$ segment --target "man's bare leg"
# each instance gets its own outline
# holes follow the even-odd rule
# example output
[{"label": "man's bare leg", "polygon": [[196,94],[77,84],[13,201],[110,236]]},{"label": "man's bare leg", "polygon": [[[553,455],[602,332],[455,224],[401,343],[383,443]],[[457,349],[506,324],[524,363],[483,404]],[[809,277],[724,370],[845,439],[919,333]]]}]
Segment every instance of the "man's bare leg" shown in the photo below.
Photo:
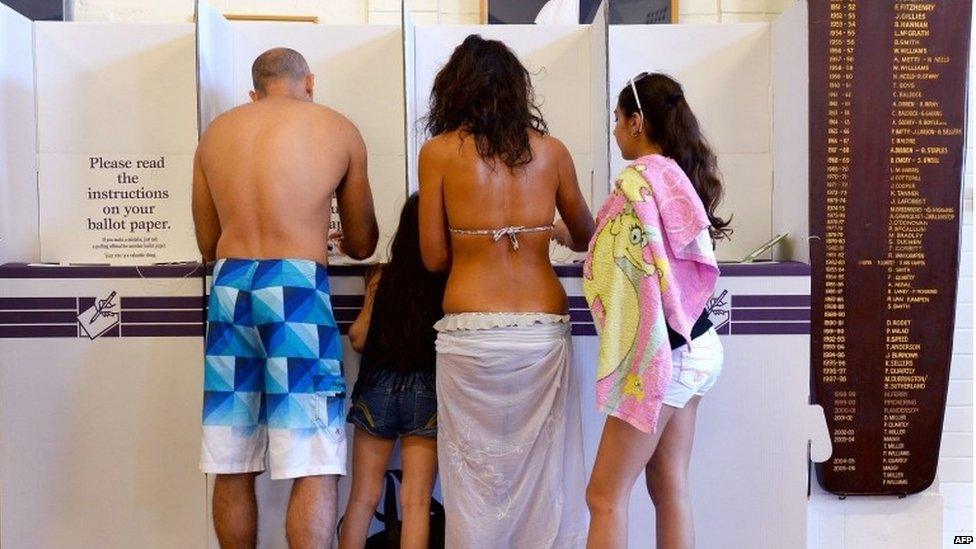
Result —
[{"label": "man's bare leg", "polygon": [[332,546],[336,524],[337,490],[338,475],[322,475],[298,478],[294,480],[286,518],[286,535],[290,549],[324,549]]},{"label": "man's bare leg", "polygon": [[252,549],[256,547],[257,537],[257,505],[254,488],[254,480],[257,473],[245,473],[241,474],[217,474],[215,479],[212,506],[215,530],[221,549]]}]

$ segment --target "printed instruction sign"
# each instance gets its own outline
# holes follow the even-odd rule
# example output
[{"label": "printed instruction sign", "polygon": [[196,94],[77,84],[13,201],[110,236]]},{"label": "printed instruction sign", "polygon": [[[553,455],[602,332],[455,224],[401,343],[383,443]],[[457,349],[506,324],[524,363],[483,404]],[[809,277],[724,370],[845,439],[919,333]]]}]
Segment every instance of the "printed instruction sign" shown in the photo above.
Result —
[{"label": "printed instruction sign", "polygon": [[155,263],[200,260],[194,234],[191,208],[192,156],[184,154],[41,154],[39,171],[41,260],[47,262],[101,263],[116,265],[146,265]]}]

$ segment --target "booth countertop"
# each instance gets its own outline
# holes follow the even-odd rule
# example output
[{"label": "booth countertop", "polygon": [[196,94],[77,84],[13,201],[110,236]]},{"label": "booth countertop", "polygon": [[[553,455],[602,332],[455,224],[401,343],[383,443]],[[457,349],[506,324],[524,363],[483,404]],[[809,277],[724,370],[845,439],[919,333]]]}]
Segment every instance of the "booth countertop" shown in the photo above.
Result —
[{"label": "booth countertop", "polygon": [[[196,262],[187,263],[143,266],[75,265],[54,265],[19,263],[7,263],[0,266],[0,279],[21,278],[190,278],[203,276],[205,272],[209,274],[210,268]],[[797,262],[767,262],[741,263],[720,263],[720,269],[722,277],[757,277],[810,276],[810,268],[808,264]],[[331,276],[361,276],[369,265],[334,265],[329,267]],[[570,278],[582,276],[582,266],[579,262],[569,264],[554,264],[554,268],[558,276]]]}]

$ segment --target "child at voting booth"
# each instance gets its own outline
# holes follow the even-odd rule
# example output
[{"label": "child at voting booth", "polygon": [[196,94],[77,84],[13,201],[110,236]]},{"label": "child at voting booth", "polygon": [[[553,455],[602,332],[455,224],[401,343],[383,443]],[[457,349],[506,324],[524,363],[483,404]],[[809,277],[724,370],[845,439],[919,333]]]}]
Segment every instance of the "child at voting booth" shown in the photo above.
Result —
[{"label": "child at voting booth", "polygon": [[401,538],[407,546],[426,546],[429,535],[430,498],[437,472],[436,448],[437,416],[434,371],[435,366],[434,323],[444,315],[441,306],[447,275],[427,272],[421,260],[418,221],[419,196],[415,193],[406,200],[390,250],[390,261],[367,272],[364,308],[348,332],[353,349],[362,353],[359,375],[351,397],[352,406],[347,420],[355,425],[352,488],[340,535],[340,547],[362,547],[379,500],[389,459],[397,438],[402,442],[403,479],[400,493],[404,516]]},{"label": "child at voting booth", "polygon": [[692,546],[694,538],[686,480],[698,400],[716,383],[721,371],[723,348],[705,310],[719,275],[711,239],[726,236],[728,222],[714,215],[723,189],[716,173],[715,157],[705,141],[680,85],[665,74],[641,73],[619,93],[614,134],[623,157],[632,162],[616,180],[616,187],[602,207],[584,265],[583,288],[601,337],[596,390],[598,407],[608,414],[587,495],[592,517],[588,547],[626,547],[628,498],[639,473],[646,470],[648,487],[656,508],[659,546]]}]

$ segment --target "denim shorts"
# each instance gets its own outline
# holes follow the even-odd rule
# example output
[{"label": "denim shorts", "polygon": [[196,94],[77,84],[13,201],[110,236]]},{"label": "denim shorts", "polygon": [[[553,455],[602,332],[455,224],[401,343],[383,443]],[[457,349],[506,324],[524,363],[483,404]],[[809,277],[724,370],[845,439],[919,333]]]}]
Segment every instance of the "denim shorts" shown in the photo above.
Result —
[{"label": "denim shorts", "polygon": [[388,439],[410,436],[437,437],[437,403],[432,374],[420,372],[404,374],[385,372],[370,380],[369,386],[356,388],[356,396],[347,417],[347,421],[375,436]]}]

